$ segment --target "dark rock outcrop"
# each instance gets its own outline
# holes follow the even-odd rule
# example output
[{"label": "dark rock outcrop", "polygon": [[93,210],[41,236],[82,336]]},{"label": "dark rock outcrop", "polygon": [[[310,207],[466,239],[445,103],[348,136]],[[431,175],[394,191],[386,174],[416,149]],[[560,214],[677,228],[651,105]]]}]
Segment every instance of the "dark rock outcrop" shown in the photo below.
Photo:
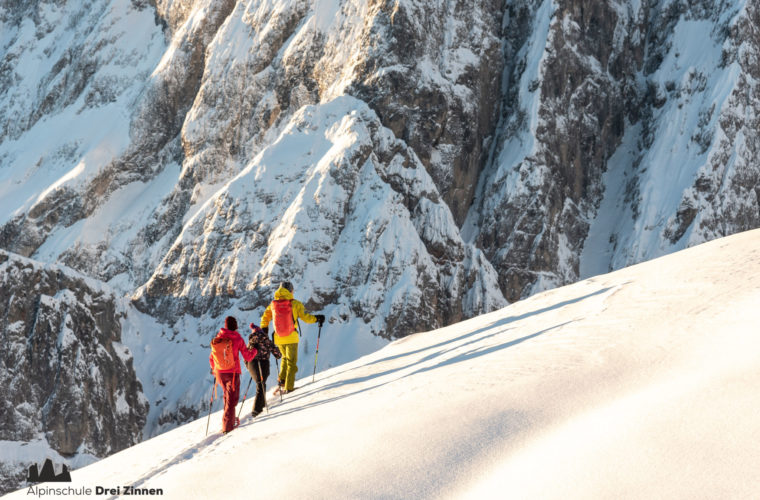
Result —
[{"label": "dark rock outcrop", "polygon": [[121,343],[121,321],[125,314],[118,298],[96,281],[65,268],[43,264],[0,250],[0,343],[3,347],[0,357],[0,384],[4,389],[0,404],[0,440],[25,442],[44,440],[63,457],[86,454],[102,457],[141,441],[148,406],[132,365],[132,354]]}]

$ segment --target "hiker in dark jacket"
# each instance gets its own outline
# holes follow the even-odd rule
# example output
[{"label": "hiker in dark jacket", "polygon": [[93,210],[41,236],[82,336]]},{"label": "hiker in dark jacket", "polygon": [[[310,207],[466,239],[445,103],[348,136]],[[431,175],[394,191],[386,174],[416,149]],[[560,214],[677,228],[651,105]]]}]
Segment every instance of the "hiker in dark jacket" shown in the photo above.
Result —
[{"label": "hiker in dark jacket", "polygon": [[257,350],[257,354],[253,360],[246,362],[246,366],[253,380],[256,380],[256,395],[251,417],[257,417],[263,410],[266,404],[266,381],[270,373],[270,365],[269,356],[274,355],[278,360],[282,356],[278,348],[265,332],[251,322],[250,327],[252,331],[249,336],[248,341],[248,348]]},{"label": "hiker in dark jacket", "polygon": [[225,327],[221,329],[212,341],[212,351],[209,359],[212,372],[216,379],[216,383],[222,386],[224,395],[224,412],[222,424],[222,432],[226,434],[237,426],[237,420],[235,414],[235,409],[239,399],[241,370],[238,354],[242,354],[246,362],[251,360],[256,356],[257,351],[248,347],[243,339],[237,331],[237,320],[230,316],[225,319]]}]

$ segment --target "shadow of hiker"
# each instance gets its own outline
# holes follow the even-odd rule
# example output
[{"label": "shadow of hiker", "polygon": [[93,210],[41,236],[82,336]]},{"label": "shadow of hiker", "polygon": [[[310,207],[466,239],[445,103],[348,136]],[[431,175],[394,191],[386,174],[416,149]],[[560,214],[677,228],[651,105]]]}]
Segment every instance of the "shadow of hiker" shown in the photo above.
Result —
[{"label": "shadow of hiker", "polygon": [[545,329],[540,331],[502,344],[496,345],[482,349],[475,349],[452,358],[441,363],[439,363],[413,371],[409,375],[431,371],[440,367],[470,360],[509,348],[542,335],[551,331],[562,327],[575,321],[571,320]]},{"label": "shadow of hiker", "polygon": [[[558,303],[519,315],[500,319],[480,328],[453,338],[415,350],[397,354],[378,359],[366,364],[354,367],[332,374],[321,379],[323,381],[357,369],[421,353],[425,351],[438,349],[446,345],[456,343],[469,338],[477,336],[487,331],[497,327],[522,320],[529,317],[565,307],[569,305],[577,303],[592,297],[603,294],[614,288],[610,286],[598,290],[575,298],[566,300]],[[412,336],[408,336],[395,342],[390,343],[389,346],[403,342]]]},{"label": "shadow of hiker", "polygon": [[[482,349],[474,349],[460,355],[429,366],[422,367],[394,378],[357,390],[281,411],[273,415],[267,415],[267,419],[280,415],[288,415],[311,408],[316,407],[379,388],[416,374],[432,371],[441,367],[470,360],[512,347],[574,322],[570,320],[522,337]],[[318,389],[299,392],[297,396],[288,399],[287,403],[295,403],[304,398],[319,392],[327,391],[348,385],[356,384],[374,379],[378,379],[394,373],[404,371],[420,364],[421,361],[416,361],[400,367],[393,368],[380,373],[376,373],[339,382],[334,382]],[[504,331],[499,331],[484,337],[472,340],[455,348],[461,348],[500,334]],[[427,356],[425,360],[431,360],[455,349],[453,348],[446,351]],[[505,322],[496,322],[492,324],[497,326]],[[450,342],[445,342],[438,345],[445,345]],[[469,334],[460,338],[468,338]],[[422,349],[415,352],[421,352],[426,349]]]}]

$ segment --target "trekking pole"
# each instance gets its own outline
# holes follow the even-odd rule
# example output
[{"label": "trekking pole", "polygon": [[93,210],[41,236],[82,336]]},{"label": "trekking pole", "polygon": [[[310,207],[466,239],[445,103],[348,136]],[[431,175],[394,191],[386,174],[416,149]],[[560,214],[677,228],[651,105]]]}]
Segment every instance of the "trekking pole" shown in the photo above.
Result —
[{"label": "trekking pole", "polygon": [[[302,331],[299,319],[297,318],[296,317],[296,322],[298,330],[299,340],[300,342],[300,338],[302,335]],[[306,345],[304,342],[304,355],[306,352]]]},{"label": "trekking pole", "polygon": [[240,409],[237,416],[238,422],[239,420],[241,412],[242,414],[242,410],[246,397],[247,397],[247,393],[251,384],[252,378],[253,377],[251,377],[245,391],[243,400],[242,401]]},{"label": "trekking pole", "polygon": [[[266,395],[264,382],[265,382],[263,378],[263,373],[261,369],[261,364],[257,362],[260,377],[260,381],[261,387],[262,392],[261,393],[264,399],[265,408],[266,408],[268,415],[269,411],[268,408],[268,404],[266,400]],[[257,395],[258,393],[258,387],[257,389]],[[269,362],[267,358],[267,363]]]},{"label": "trekking pole", "polygon": [[207,421],[206,436],[208,435],[208,431],[210,420],[211,412],[213,404],[214,398],[214,390],[216,386],[216,378],[215,378],[213,383],[212,388],[209,407],[209,412]]},{"label": "trekking pole", "polygon": [[317,361],[319,346],[320,336],[321,338],[321,333],[322,323],[320,323],[319,326],[317,344],[316,343],[315,361],[314,366],[312,384],[315,380],[315,374],[317,365]]}]

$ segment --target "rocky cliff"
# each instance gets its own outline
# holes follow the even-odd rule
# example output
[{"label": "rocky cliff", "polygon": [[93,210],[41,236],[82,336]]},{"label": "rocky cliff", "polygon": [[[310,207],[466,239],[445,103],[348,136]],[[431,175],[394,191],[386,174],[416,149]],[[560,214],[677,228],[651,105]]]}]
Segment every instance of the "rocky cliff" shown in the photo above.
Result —
[{"label": "rocky cliff", "polygon": [[[18,444],[45,443],[62,458],[78,461],[106,456],[140,441],[148,410],[148,405],[132,365],[132,354],[121,342],[121,322],[127,316],[122,300],[96,281],[59,266],[43,264],[0,250],[0,346],[0,384],[4,389],[0,404],[0,437],[6,448],[15,448]],[[15,486],[14,480],[24,479],[28,465],[21,458],[17,461],[8,460],[4,452],[2,487]]]},{"label": "rocky cliff", "polygon": [[757,60],[760,50],[755,23],[759,8],[750,2],[604,2],[566,1],[534,3],[510,2],[505,19],[506,61],[502,110],[492,157],[481,180],[478,199],[470,215],[468,236],[482,248],[498,272],[503,292],[509,300],[588,276],[609,271],[722,236],[757,227],[759,211],[757,194],[759,166],[754,152],[757,142]]}]

